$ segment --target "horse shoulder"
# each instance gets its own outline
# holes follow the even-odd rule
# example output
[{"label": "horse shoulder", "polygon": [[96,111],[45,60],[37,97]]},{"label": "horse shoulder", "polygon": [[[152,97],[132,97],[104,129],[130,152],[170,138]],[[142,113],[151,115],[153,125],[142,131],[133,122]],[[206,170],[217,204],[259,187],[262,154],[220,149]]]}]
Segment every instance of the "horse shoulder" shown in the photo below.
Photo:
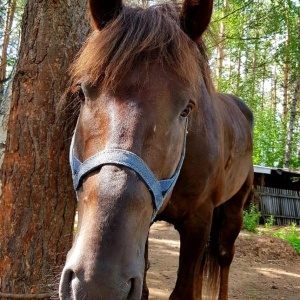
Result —
[{"label": "horse shoulder", "polygon": [[223,135],[223,153],[224,155],[223,160],[224,164],[222,168],[224,188],[223,193],[222,202],[234,195],[244,182],[252,167],[252,142],[253,120],[253,115],[249,107],[240,99],[232,95],[226,94],[218,94],[217,97],[219,113],[221,117],[223,126],[222,125]]},{"label": "horse shoulder", "polygon": [[253,132],[254,122],[254,118],[253,114],[251,110],[245,102],[239,98],[231,94],[218,94],[220,98],[232,105],[232,104],[237,106],[247,120],[250,127]]}]

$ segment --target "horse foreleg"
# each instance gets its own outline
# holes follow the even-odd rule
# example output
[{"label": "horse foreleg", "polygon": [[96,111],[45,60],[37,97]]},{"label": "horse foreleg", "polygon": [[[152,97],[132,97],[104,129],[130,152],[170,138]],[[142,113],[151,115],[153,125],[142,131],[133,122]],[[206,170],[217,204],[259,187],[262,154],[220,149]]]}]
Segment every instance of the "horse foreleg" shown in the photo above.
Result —
[{"label": "horse foreleg", "polygon": [[219,300],[228,300],[228,290],[229,274],[230,266],[233,259],[234,253],[234,245],[232,248],[232,252],[228,251],[224,252],[221,256],[219,262],[220,260],[220,283],[219,296]]},{"label": "horse foreleg", "polygon": [[148,237],[146,243],[145,248],[145,252],[144,256],[145,262],[145,268],[143,281],[143,285],[142,296],[141,300],[148,300],[149,296],[149,290],[147,285],[146,278],[147,272],[150,267],[150,263],[148,257]]},{"label": "horse foreleg", "polygon": [[220,279],[219,300],[228,300],[228,290],[229,274],[230,266],[232,262],[234,256],[235,248],[234,244],[237,237],[241,229],[243,220],[243,207],[251,189],[252,180],[251,173],[250,176],[242,187],[237,194],[233,196],[230,200],[223,204],[224,213],[223,218],[223,222],[220,236],[219,255],[220,275]]},{"label": "horse foreleg", "polygon": [[213,208],[208,205],[206,207],[199,209],[199,213],[195,212],[185,219],[185,221],[175,226],[180,235],[180,251],[178,275],[175,287],[169,299],[172,300],[196,300],[202,299],[202,281],[203,277],[202,270],[202,259],[210,231]]}]

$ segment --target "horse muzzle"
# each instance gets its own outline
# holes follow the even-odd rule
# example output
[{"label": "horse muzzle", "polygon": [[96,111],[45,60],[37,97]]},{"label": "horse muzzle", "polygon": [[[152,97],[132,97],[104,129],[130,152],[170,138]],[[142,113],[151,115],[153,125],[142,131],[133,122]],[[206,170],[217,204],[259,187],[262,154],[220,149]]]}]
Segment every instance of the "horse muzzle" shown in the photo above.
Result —
[{"label": "horse muzzle", "polygon": [[[105,272],[105,276],[100,276],[96,279],[90,278],[91,280],[83,279],[84,275],[83,272],[76,272],[68,267],[64,269],[61,279],[59,293],[60,300],[80,300],[84,299],[99,300],[140,300],[143,281],[142,277],[137,277],[125,280],[125,278],[117,277],[112,270],[108,270]],[[115,277],[114,283],[110,279]]]},{"label": "horse muzzle", "polygon": [[[141,300],[142,289],[145,266],[144,256],[146,243],[152,211],[151,197],[146,187],[135,172],[127,168],[108,165],[102,167],[100,171],[86,178],[83,189],[79,194],[79,218],[78,229],[73,246],[68,255],[67,261],[61,277],[59,294],[61,300],[77,299],[106,300]],[[81,198],[88,199],[86,203]]]}]

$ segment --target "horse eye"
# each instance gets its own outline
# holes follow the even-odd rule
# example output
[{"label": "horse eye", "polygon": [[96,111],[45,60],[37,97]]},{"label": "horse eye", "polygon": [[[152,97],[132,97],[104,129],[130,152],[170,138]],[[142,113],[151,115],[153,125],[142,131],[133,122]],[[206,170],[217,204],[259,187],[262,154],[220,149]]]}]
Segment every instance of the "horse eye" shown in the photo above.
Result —
[{"label": "horse eye", "polygon": [[181,113],[181,117],[185,117],[184,118],[188,117],[188,116],[192,110],[192,106],[190,103]]},{"label": "horse eye", "polygon": [[80,84],[76,86],[76,93],[75,91],[76,98],[78,98],[81,102],[85,101],[85,96],[82,88]]}]

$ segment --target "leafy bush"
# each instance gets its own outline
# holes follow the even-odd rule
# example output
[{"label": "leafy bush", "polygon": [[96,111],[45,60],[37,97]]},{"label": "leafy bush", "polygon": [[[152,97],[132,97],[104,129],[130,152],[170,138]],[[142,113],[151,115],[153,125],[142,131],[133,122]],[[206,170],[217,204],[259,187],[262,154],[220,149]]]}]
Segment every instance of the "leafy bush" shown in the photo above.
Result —
[{"label": "leafy bush", "polygon": [[275,232],[274,236],[285,240],[289,243],[290,243],[293,248],[300,254],[300,231],[296,229],[298,228],[297,227],[296,223],[292,222],[290,226],[287,228],[283,228],[276,233]]},{"label": "leafy bush", "polygon": [[243,229],[244,229],[251,232],[257,231],[256,230],[259,224],[259,218],[261,217],[261,213],[259,211],[258,205],[251,203],[249,209],[244,211],[243,216]]},{"label": "leafy bush", "polygon": [[265,227],[265,228],[269,229],[273,226],[275,225],[275,217],[272,215],[270,215],[266,220],[264,225]]}]

